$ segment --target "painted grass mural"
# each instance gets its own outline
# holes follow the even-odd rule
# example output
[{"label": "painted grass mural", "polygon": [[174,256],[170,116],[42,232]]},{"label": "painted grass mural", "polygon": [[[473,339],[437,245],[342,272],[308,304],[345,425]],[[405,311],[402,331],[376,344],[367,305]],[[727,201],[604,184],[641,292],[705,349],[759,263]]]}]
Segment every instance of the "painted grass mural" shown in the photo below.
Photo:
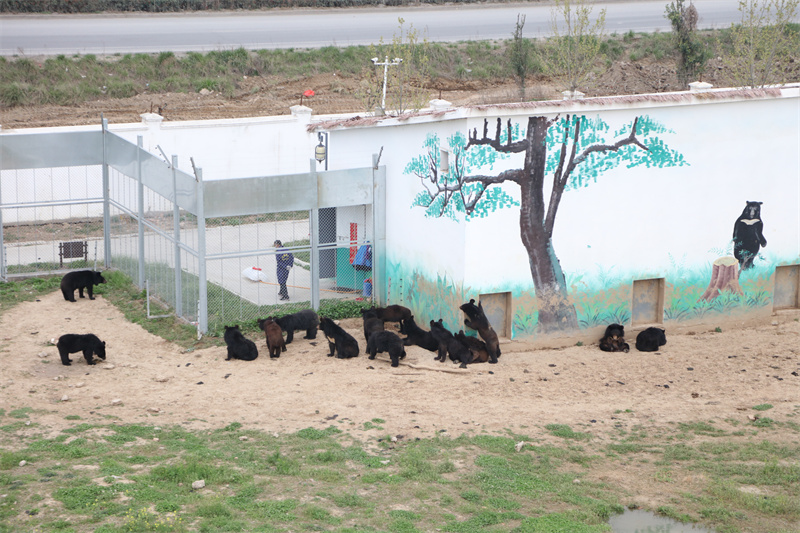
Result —
[{"label": "painted grass mural", "polygon": [[[710,264],[694,272],[689,271],[680,264],[664,275],[666,281],[664,319],[665,323],[696,320],[749,313],[772,305],[773,268],[764,265],[752,269],[740,279],[743,295],[724,292],[711,301],[701,299],[707,285],[711,268]],[[394,287],[393,301],[400,301],[411,309],[419,325],[427,330],[429,320],[442,318],[447,327],[455,331],[463,328],[464,317],[458,307],[470,297],[476,297],[481,291],[463,286],[446,277],[438,276],[431,280],[418,271],[405,272],[398,261],[388,264],[390,278]],[[611,276],[607,270],[599,268],[591,273],[577,274],[567,277],[570,284],[569,301],[575,308],[581,329],[604,327],[610,323],[631,324],[632,280],[638,276],[622,275]],[[503,288],[510,291],[514,302],[512,322],[512,339],[532,338],[537,334],[538,302],[532,295],[532,286]],[[398,289],[400,279],[407,280],[402,291]]]}]

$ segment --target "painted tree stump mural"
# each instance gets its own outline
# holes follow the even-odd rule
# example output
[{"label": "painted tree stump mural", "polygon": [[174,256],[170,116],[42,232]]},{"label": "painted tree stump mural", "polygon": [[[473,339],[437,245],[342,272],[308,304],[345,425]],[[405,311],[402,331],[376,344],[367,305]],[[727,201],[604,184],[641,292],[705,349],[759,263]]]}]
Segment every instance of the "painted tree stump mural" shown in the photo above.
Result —
[{"label": "painted tree stump mural", "polygon": [[[426,216],[456,218],[463,215],[467,222],[473,217],[483,217],[500,208],[520,207],[520,239],[527,252],[537,305],[537,330],[541,333],[578,329],[577,312],[569,297],[565,276],[552,241],[557,212],[565,191],[582,188],[596,182],[599,174],[622,165],[628,168],[639,166],[654,167],[680,166],[687,164],[681,154],[669,148],[659,135],[670,131],[646,115],[636,117],[630,124],[612,132],[608,124],[598,116],[594,119],[576,115],[559,115],[555,117],[538,116],[528,117],[527,127],[497,118],[496,127],[491,132],[486,119],[480,134],[476,127],[465,136],[459,132],[447,139],[453,160],[442,166],[439,135],[429,134],[423,146],[425,152],[408,163],[404,173],[418,176],[424,190],[418,194],[412,205],[425,208]],[[501,159],[509,158],[520,153],[519,168],[508,169],[493,175],[486,173]],[[504,183],[515,183],[520,189],[520,201],[516,200],[503,189]],[[605,136],[612,136],[616,141],[605,143]],[[549,199],[544,198],[547,188],[550,192]]]},{"label": "painted tree stump mural", "polygon": [[735,257],[731,256],[725,256],[719,258],[712,263],[712,276],[707,289],[698,301],[713,301],[724,291],[739,295],[743,295],[743,291],[739,283],[738,278],[739,274],[738,269],[739,260]]}]

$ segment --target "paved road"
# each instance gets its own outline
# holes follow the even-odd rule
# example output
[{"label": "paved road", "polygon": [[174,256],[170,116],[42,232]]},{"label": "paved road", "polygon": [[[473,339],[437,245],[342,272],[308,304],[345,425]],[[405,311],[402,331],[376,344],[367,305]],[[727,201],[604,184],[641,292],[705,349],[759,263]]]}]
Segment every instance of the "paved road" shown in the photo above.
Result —
[{"label": "paved road", "polygon": [[[102,54],[171,51],[175,52],[223,50],[242,47],[250,49],[316,48],[330,46],[366,45],[390,40],[398,31],[398,18],[402,17],[407,24],[425,33],[430,41],[447,42],[511,38],[518,13],[526,14],[525,37],[540,37],[550,35],[552,5],[521,3],[510,4],[427,6],[392,8],[258,11],[254,12],[200,12],[173,14],[31,15],[5,15],[0,18],[0,55]],[[664,16],[666,0],[625,0],[607,3],[606,29],[610,33],[667,31],[671,28]],[[738,19],[737,2],[730,0],[693,0],[700,16],[699,27],[704,28],[726,27]]]}]

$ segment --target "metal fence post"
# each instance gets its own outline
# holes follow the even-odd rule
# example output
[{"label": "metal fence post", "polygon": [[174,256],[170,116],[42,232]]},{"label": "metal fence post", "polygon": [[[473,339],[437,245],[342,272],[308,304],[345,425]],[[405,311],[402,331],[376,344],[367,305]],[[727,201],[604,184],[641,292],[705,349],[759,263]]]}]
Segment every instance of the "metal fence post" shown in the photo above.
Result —
[{"label": "metal fence post", "polygon": [[142,167],[141,158],[143,147],[143,138],[140,134],[137,138],[137,153],[136,158],[137,162],[136,171],[138,183],[137,191],[138,199],[138,205],[137,209],[138,217],[138,271],[138,288],[143,289],[145,285],[145,255],[144,232],[144,188],[142,174]]},{"label": "metal fence post", "polygon": [[108,269],[111,265],[111,238],[110,215],[110,182],[107,139],[108,129],[108,119],[102,118],[102,150],[103,148],[102,173],[103,201],[103,219],[104,237],[103,241],[104,247],[104,267]]},{"label": "metal fence post", "polygon": [[[319,195],[317,194],[317,201],[315,206],[311,209],[309,222],[310,226],[311,254],[310,260],[311,292],[311,305],[314,310],[319,310],[320,302],[319,277],[319,206]],[[317,179],[317,192],[319,189],[318,177],[316,170],[316,159],[310,159],[310,171]]]},{"label": "metal fence post", "polygon": [[202,333],[208,333],[208,302],[206,252],[206,225],[204,209],[204,183],[202,179],[202,168],[195,168],[195,173],[197,180],[197,207],[198,255],[198,275],[199,279],[198,296],[198,315],[197,319],[199,328]]},{"label": "metal fence post", "polygon": [[180,209],[177,202],[177,175],[178,157],[173,154],[172,159],[173,193],[173,230],[174,252],[175,290],[175,314],[179,317],[183,317],[182,304],[182,269],[180,251]]}]

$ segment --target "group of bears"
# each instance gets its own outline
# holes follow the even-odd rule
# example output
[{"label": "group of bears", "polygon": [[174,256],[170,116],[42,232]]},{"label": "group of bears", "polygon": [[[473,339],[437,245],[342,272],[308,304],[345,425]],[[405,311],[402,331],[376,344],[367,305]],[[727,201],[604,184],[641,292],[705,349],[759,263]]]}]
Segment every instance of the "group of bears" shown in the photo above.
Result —
[{"label": "group of bears", "polygon": [[[405,346],[416,345],[438,354],[434,360],[444,362],[448,357],[465,369],[468,364],[485,362],[496,363],[501,353],[497,334],[489,323],[480,302],[476,306],[474,298],[459,307],[468,317],[463,321],[467,327],[477,331],[480,338],[468,336],[461,330],[455,335],[444,327],[442,320],[430,322],[430,331],[423,330],[415,322],[410,309],[397,305],[362,310],[369,359],[374,359],[378,352],[388,352],[394,368],[405,355]],[[355,339],[329,318],[320,318],[311,308],[284,317],[259,319],[257,324],[264,332],[271,359],[279,356],[293,340],[294,331],[306,330],[306,339],[314,339],[319,328],[323,331],[328,341],[331,356],[350,358],[359,355],[359,346]],[[740,264],[740,271],[751,268],[760,247],[766,247],[760,210],[762,202],[749,202],[735,223],[733,235],[734,253]],[[82,352],[88,364],[94,364],[93,355],[105,360],[105,343],[93,334],[67,334],[60,337],[57,344],[62,364],[71,365],[70,353]],[[68,273],[63,276],[60,287],[65,300],[76,303],[74,292],[79,290],[79,297],[83,299],[86,291],[90,300],[94,300],[93,286],[107,282],[99,271],[83,270]],[[227,359],[253,360],[259,355],[255,343],[244,336],[238,326],[225,326],[224,340],[227,346]],[[619,324],[610,324],[599,344],[601,350],[608,352],[627,352],[631,349],[624,339],[624,327]],[[635,345],[638,351],[655,352],[666,343],[665,330],[651,326],[638,334]],[[384,329],[386,321],[400,322],[400,331],[407,336],[401,339],[396,333]]]},{"label": "group of bears", "polygon": [[[423,330],[416,323],[410,309],[400,305],[362,309],[364,337],[367,341],[366,351],[373,360],[378,353],[388,353],[393,367],[399,366],[399,361],[406,357],[405,346],[416,345],[437,354],[435,360],[444,362],[448,357],[465,369],[468,364],[484,362],[496,363],[500,353],[498,337],[488,320],[480,303],[471,300],[460,307],[467,316],[464,322],[466,326],[477,331],[483,340],[468,336],[461,330],[455,335],[443,325],[443,321],[430,321],[430,331]],[[264,333],[270,357],[277,358],[292,341],[295,331],[306,331],[305,339],[315,339],[318,330],[322,330],[329,344],[329,357],[350,358],[358,356],[360,350],[357,340],[331,319],[319,316],[311,308],[281,317],[270,317],[257,320],[258,326]],[[254,342],[246,337],[237,326],[225,326],[224,339],[227,346],[227,360],[238,359],[251,361],[258,357],[258,351]],[[396,322],[400,324],[399,331],[405,338],[385,328],[385,322]]]},{"label": "group of bears", "polygon": [[[600,339],[599,346],[601,350],[608,352],[629,352],[630,348],[624,339],[624,326],[615,323],[607,326],[604,336]],[[657,327],[648,327],[637,335],[635,347],[640,351],[647,352],[654,352],[659,350],[661,346],[666,344],[666,339],[665,330]]]},{"label": "group of bears", "polygon": [[[461,329],[455,335],[445,327],[442,319],[430,321],[430,330],[426,331],[417,325],[410,309],[400,305],[362,309],[364,336],[367,341],[366,351],[373,360],[378,353],[388,353],[393,367],[399,366],[399,360],[406,357],[405,346],[415,345],[437,354],[435,360],[445,362],[448,358],[465,369],[468,364],[485,363],[496,364],[501,353],[498,337],[487,317],[480,302],[471,299],[459,307],[466,316],[464,326],[478,332],[479,338],[467,335]],[[329,318],[320,317],[311,308],[288,315],[258,319],[258,326],[264,333],[270,357],[277,358],[293,340],[295,331],[306,331],[305,339],[315,339],[318,330],[322,330],[329,344],[329,357],[350,358],[359,356],[359,345],[355,338]],[[89,366],[95,364],[94,356],[106,360],[106,343],[93,334],[65,334],[60,337],[57,344],[62,364],[68,366],[72,361],[68,354],[82,352]],[[75,289],[83,299],[85,291],[93,301],[93,286],[107,282],[99,271],[83,270],[68,273],[63,276],[60,287],[65,300],[75,302]],[[224,338],[227,348],[227,360],[236,359],[251,361],[259,357],[255,342],[247,338],[237,326],[225,326]],[[628,352],[630,347],[624,340],[624,327],[619,324],[610,324],[600,342],[600,349],[609,352]],[[639,333],[636,342],[638,351],[656,351],[666,343],[665,330],[651,327]],[[385,328],[385,322],[398,322],[404,338]]]}]

